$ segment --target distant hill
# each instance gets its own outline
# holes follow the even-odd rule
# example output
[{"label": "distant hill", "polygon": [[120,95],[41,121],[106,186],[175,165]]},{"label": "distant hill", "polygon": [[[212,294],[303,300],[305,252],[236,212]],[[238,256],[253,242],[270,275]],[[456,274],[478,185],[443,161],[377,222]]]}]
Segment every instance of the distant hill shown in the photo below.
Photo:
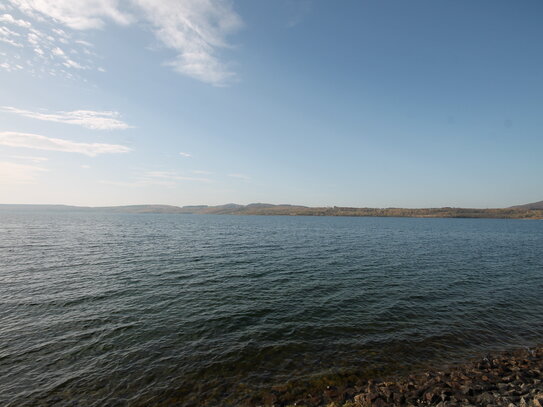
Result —
[{"label": "distant hill", "polygon": [[543,219],[543,202],[507,208],[486,209],[456,208],[451,207],[410,209],[406,208],[367,208],[345,207],[311,207],[283,204],[279,205],[260,203],[254,203],[246,205],[241,205],[232,203],[215,206],[198,205],[181,207],[169,205],[138,205],[99,207],[82,207],[62,205],[0,205],[0,210],[72,212],[95,212],[141,214],[187,214],[210,215],[271,215],[294,216],[353,216],[376,217],[413,217],[436,218],[491,218],[514,219]]},{"label": "distant hill", "polygon": [[519,205],[511,207],[511,208],[516,209],[537,210],[543,210],[543,201],[538,201],[540,202],[528,203],[530,204]]}]

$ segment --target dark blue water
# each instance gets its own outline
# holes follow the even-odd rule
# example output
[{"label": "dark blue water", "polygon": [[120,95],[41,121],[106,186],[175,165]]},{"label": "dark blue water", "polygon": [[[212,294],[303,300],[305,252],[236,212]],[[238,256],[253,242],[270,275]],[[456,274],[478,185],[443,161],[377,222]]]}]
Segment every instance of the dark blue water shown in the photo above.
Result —
[{"label": "dark blue water", "polygon": [[0,215],[0,405],[110,406],[179,405],[253,405],[293,399],[309,392],[317,394],[328,384],[352,383],[362,377],[396,374],[427,366],[458,361],[481,352],[543,342],[543,221],[500,220],[162,215],[131,215],[84,213],[21,213],[2,211]]}]

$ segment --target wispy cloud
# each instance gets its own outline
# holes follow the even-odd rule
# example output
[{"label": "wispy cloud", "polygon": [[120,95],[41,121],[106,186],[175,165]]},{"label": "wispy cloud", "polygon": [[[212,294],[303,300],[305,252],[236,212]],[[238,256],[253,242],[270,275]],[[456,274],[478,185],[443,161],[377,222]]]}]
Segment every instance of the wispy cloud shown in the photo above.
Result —
[{"label": "wispy cloud", "polygon": [[1,106],[0,111],[8,112],[29,118],[60,123],[64,123],[78,125],[91,129],[102,130],[108,130],[125,129],[133,127],[119,119],[120,113],[113,111],[95,111],[87,110],[63,111],[52,113],[46,113],[26,110],[8,106]]},{"label": "wispy cloud", "polygon": [[0,68],[1,68],[9,72],[14,71],[22,70],[24,68],[19,64],[10,64],[5,62],[1,62],[3,63],[0,63]]},{"label": "wispy cloud", "polygon": [[29,18],[63,26],[72,30],[79,31],[104,28],[108,22],[126,26],[133,23],[139,23],[145,27],[149,27],[161,44],[175,53],[175,57],[165,64],[182,74],[218,86],[222,86],[235,79],[235,74],[219,57],[219,50],[229,48],[226,38],[242,27],[242,20],[234,10],[230,0],[129,0],[122,2],[115,0],[57,0],[53,1],[33,0],[9,0],[10,3]]},{"label": "wispy cloud", "polygon": [[145,178],[153,178],[164,179],[174,181],[191,181],[204,182],[208,183],[213,181],[211,179],[199,177],[195,177],[185,176],[174,172],[160,171],[151,171],[144,174]]},{"label": "wispy cloud", "polygon": [[[144,180],[139,180],[128,182],[123,181],[105,180],[100,180],[99,183],[101,184],[113,186],[118,187],[127,187],[131,188],[140,187],[144,187],[148,186],[153,185],[153,184]],[[166,186],[173,186],[173,184],[169,184],[167,185],[163,185]]]},{"label": "wispy cloud", "polygon": [[139,187],[160,186],[172,188],[176,187],[181,182],[193,182],[208,183],[213,182],[212,180],[207,178],[186,176],[175,172],[163,171],[148,171],[139,175],[132,181],[119,181],[105,180],[99,181],[103,184],[112,185],[122,187],[128,187],[132,188]]},{"label": "wispy cloud", "polygon": [[[83,69],[87,69],[87,67],[75,61],[66,54],[61,48],[57,46],[51,50],[51,54],[61,60],[62,65],[68,68]],[[43,51],[39,48],[35,48],[35,52],[42,55]]]},{"label": "wispy cloud", "polygon": [[23,46],[21,35],[19,33],[12,30],[7,27],[3,26],[0,26],[0,42],[3,42],[17,48],[22,48]]},{"label": "wispy cloud", "polygon": [[25,28],[29,28],[31,27],[31,23],[25,20],[19,19],[14,18],[12,15],[8,14],[3,14],[1,15],[0,16],[0,22],[14,25]]},{"label": "wispy cloud", "polygon": [[142,10],[145,17],[152,24],[155,36],[168,48],[174,50],[177,54],[176,58],[167,63],[178,72],[208,83],[219,86],[226,84],[235,78],[235,74],[218,58],[217,53],[218,49],[228,47],[225,37],[243,27],[241,19],[233,10],[229,1],[221,0],[164,0],[159,2],[154,0],[133,0]]},{"label": "wispy cloud", "polygon": [[239,173],[229,173],[231,174],[226,174],[230,177],[245,180],[250,180],[250,177],[247,175]]},{"label": "wispy cloud", "polygon": [[32,156],[12,155],[11,158],[13,159],[29,161],[37,163],[44,162],[50,160],[46,157],[34,156]]},{"label": "wispy cloud", "polygon": [[8,162],[0,162],[0,185],[5,185],[28,184],[36,182],[40,174],[48,170],[38,166]]},{"label": "wispy cloud", "polygon": [[186,152],[179,152],[179,155],[183,157],[190,158],[192,157],[192,155]]},{"label": "wispy cloud", "polygon": [[126,153],[131,151],[130,147],[120,145],[95,143],[83,143],[62,139],[48,137],[40,135],[15,132],[0,132],[0,145],[12,147],[18,147],[42,150],[56,151],[83,154],[92,157],[102,154]]},{"label": "wispy cloud", "polygon": [[312,6],[312,2],[309,0],[298,0],[294,1],[289,1],[285,4],[286,10],[289,15],[287,23],[287,26],[291,28],[301,23],[307,14],[311,13]]},{"label": "wispy cloud", "polygon": [[[8,13],[0,14],[0,41],[12,46],[4,57],[5,61],[0,67],[9,72],[16,62],[33,74],[41,74],[62,75],[66,77],[75,77],[68,71],[92,69],[94,65],[90,57],[92,53],[84,42],[78,40],[71,34],[61,29],[45,24],[42,16],[32,11],[29,5],[18,4],[19,10],[24,10],[33,21],[17,18]],[[18,52],[24,48],[28,48],[32,52]],[[40,29],[36,28],[36,20],[40,23]]]},{"label": "wispy cloud", "polygon": [[9,0],[11,4],[27,15],[37,19],[42,19],[46,16],[70,28],[79,30],[92,29],[99,29],[103,28],[105,24],[105,20],[111,20],[119,24],[126,25],[133,21],[129,13],[121,12],[118,7],[118,0],[56,0],[52,1],[34,0]]},{"label": "wispy cloud", "polygon": [[213,173],[213,172],[201,170],[193,170],[190,172],[194,174],[205,175],[212,175]]}]

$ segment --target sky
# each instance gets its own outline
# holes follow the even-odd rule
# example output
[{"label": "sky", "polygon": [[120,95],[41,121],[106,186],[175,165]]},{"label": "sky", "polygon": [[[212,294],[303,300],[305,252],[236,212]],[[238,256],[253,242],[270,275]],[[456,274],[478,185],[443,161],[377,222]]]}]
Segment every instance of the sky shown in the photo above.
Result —
[{"label": "sky", "polygon": [[543,200],[543,3],[539,0],[512,1],[492,0],[346,0],[342,1],[308,0],[0,0],[0,203],[103,205],[148,204],[184,205],[264,202],[325,206],[388,207],[503,207]]}]

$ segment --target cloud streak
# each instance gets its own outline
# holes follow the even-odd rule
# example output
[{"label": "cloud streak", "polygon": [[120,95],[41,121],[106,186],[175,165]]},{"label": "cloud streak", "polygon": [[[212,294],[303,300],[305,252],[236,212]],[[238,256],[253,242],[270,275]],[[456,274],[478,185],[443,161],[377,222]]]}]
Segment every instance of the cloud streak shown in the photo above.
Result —
[{"label": "cloud streak", "polygon": [[208,183],[213,181],[207,178],[199,177],[189,177],[178,174],[174,172],[160,171],[152,171],[145,173],[145,178],[152,178],[168,180],[173,181],[190,181],[203,182]]},{"label": "cloud streak", "polygon": [[105,180],[99,181],[103,184],[124,187],[138,187],[161,186],[171,188],[173,188],[181,182],[191,182],[210,183],[214,181],[208,178],[184,176],[175,172],[165,171],[149,171],[140,175],[133,181],[117,181]]},{"label": "cloud streak", "polygon": [[[235,80],[236,74],[219,58],[219,50],[230,47],[225,39],[243,26],[241,18],[234,10],[229,0],[129,0],[122,2],[116,0],[57,0],[53,1],[33,0],[9,0],[12,5],[31,19],[51,22],[62,25],[70,29],[79,31],[104,28],[109,22],[123,26],[138,23],[142,26],[150,28],[154,35],[163,46],[175,52],[175,57],[165,63],[179,73],[216,86],[223,86]],[[6,17],[25,24],[25,20],[17,20],[11,17]]]},{"label": "cloud streak", "polygon": [[118,8],[118,0],[54,0],[49,1],[37,0],[9,0],[11,4],[27,15],[38,19],[44,15],[71,28],[79,30],[92,29],[100,29],[104,27],[105,23],[105,19],[113,21],[118,24],[125,25],[129,24],[132,20],[129,14],[121,12]]},{"label": "cloud streak", "polygon": [[63,139],[53,138],[35,134],[12,132],[0,132],[0,145],[11,147],[28,148],[33,149],[83,154],[92,157],[102,154],[107,154],[126,153],[132,151],[129,147],[113,144],[89,143],[81,143]]},{"label": "cloud streak", "polygon": [[249,179],[250,181],[250,177],[247,175],[239,173],[231,173],[226,175],[228,175],[228,177],[240,179],[248,181]]},{"label": "cloud streak", "polygon": [[17,155],[13,155],[10,157],[14,159],[21,160],[30,161],[36,163],[40,163],[46,161],[48,161],[48,158],[44,157],[36,156],[27,156]]},{"label": "cloud streak", "polygon": [[152,25],[155,36],[165,46],[177,52],[176,58],[166,63],[176,71],[204,82],[219,86],[224,85],[235,79],[236,74],[220,61],[217,55],[218,49],[228,47],[225,38],[242,27],[241,18],[233,10],[229,2],[222,0],[164,0],[159,2],[154,0],[133,0],[141,9],[145,17]]},{"label": "cloud streak", "polygon": [[8,106],[1,106],[0,111],[8,112],[29,118],[40,120],[77,125],[91,129],[98,130],[109,130],[126,129],[133,127],[119,119],[120,113],[113,111],[96,111],[88,110],[62,111],[54,113],[45,113],[26,110]]}]

